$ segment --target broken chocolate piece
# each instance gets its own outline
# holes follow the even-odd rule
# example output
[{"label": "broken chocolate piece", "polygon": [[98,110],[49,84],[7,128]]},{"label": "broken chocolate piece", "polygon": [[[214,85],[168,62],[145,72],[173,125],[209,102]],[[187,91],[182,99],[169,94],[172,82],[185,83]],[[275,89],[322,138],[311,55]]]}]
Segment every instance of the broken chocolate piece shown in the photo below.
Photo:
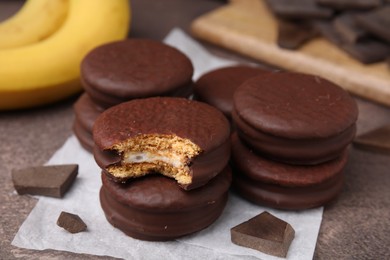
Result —
[{"label": "broken chocolate piece", "polygon": [[280,219],[265,211],[251,219],[236,226],[231,229],[231,238],[232,242],[238,245],[254,249],[262,252],[268,254],[280,257],[286,257],[288,252],[289,247],[294,237],[295,232],[291,225]]},{"label": "broken chocolate piece", "polygon": [[14,186],[18,194],[22,195],[23,194],[40,195],[61,198],[72,184],[78,173],[78,164],[70,164],[68,165],[55,165],[32,167],[16,170],[12,170],[12,178]]},{"label": "broken chocolate piece", "polygon": [[341,10],[350,9],[355,9],[364,10],[371,9],[377,7],[378,7],[382,4],[382,0],[316,0],[316,2],[320,5],[332,8],[333,9]]},{"label": "broken chocolate piece", "polygon": [[340,47],[353,57],[357,59],[363,63],[368,64],[383,61],[387,55],[390,55],[390,45],[380,41],[376,41],[376,40],[371,38],[360,42],[353,45],[349,44],[344,44]]},{"label": "broken chocolate piece", "polygon": [[367,37],[368,37],[368,35],[366,31],[358,25],[356,24],[355,17],[356,13],[352,12],[345,12],[336,17],[333,21],[333,25],[336,31],[338,32],[345,42],[353,44]]},{"label": "broken chocolate piece", "polygon": [[332,16],[333,10],[329,8],[317,5],[314,0],[266,0],[267,4],[273,13],[278,16],[284,18],[300,19],[313,18],[328,18]]},{"label": "broken chocolate piece", "polygon": [[368,38],[360,41],[354,44],[349,43],[345,42],[338,32],[337,32],[332,24],[324,22],[318,21],[313,24],[317,29],[321,35],[354,58],[358,60],[363,63],[368,64],[383,61],[390,53],[390,45],[378,40],[372,38]]},{"label": "broken chocolate piece", "polygon": [[303,20],[289,20],[281,18],[277,19],[278,25],[278,35],[277,42],[279,47],[287,49],[295,49],[299,48],[302,44],[316,36],[316,32],[309,23]]},{"label": "broken chocolate piece", "polygon": [[81,218],[77,215],[62,211],[57,221],[58,226],[63,228],[72,234],[81,232],[86,230],[87,226]]},{"label": "broken chocolate piece", "polygon": [[386,41],[390,43],[390,4],[385,6],[366,13],[356,16],[357,23],[369,32]]},{"label": "broken chocolate piece", "polygon": [[386,125],[381,127],[380,127],[359,136],[355,138],[354,142],[353,142],[356,147],[362,149],[377,152],[390,154],[390,125]]}]

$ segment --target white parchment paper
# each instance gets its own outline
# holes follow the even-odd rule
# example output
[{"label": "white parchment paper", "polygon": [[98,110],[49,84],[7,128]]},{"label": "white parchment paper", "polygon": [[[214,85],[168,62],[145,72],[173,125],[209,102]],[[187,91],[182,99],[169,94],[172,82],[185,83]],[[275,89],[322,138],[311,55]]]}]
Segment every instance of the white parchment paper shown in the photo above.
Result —
[{"label": "white parchment paper", "polygon": [[[75,137],[71,136],[62,147],[53,156],[47,164],[58,164],[75,163],[79,164],[79,174],[73,185],[64,198],[60,199],[45,197],[40,197],[37,204],[20,228],[11,245],[19,247],[39,250],[48,249],[53,249],[98,255],[104,255],[128,259],[257,259],[281,259],[260,252],[233,244],[230,239],[230,229],[243,222],[266,210],[272,214],[290,223],[295,230],[295,238],[291,244],[287,259],[312,259],[322,218],[323,208],[319,208],[296,212],[276,210],[255,205],[245,201],[231,193],[228,203],[221,217],[209,228],[186,237],[169,242],[148,242],[137,240],[127,236],[120,231],[114,228],[107,222],[100,206],[98,193],[101,185],[100,170],[94,161],[93,156],[82,148]],[[211,55],[195,41],[178,29],[173,29],[164,42],[176,47],[188,55],[193,62],[195,69],[194,79],[198,78],[201,74],[212,69],[233,64],[233,62],[215,57]],[[87,231],[76,234],[71,234],[56,225],[57,218],[62,210],[79,215],[88,225]]]}]

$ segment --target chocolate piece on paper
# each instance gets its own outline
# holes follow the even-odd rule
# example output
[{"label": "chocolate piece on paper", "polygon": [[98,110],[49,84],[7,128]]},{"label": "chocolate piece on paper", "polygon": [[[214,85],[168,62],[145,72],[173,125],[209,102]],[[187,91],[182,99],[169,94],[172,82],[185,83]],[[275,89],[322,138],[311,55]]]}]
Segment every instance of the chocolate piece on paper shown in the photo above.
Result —
[{"label": "chocolate piece on paper", "polygon": [[288,252],[289,247],[295,235],[295,232],[291,225],[280,219],[265,211],[251,219],[236,226],[231,229],[231,238],[232,242],[238,245],[251,248],[270,255],[281,257],[286,257]]},{"label": "chocolate piece on paper", "polygon": [[342,10],[344,10],[349,9],[347,10],[354,9],[364,10],[371,9],[377,7],[378,7],[382,4],[382,0],[316,0],[316,1],[319,5],[329,7],[333,9]]},{"label": "chocolate piece on paper", "polygon": [[368,37],[368,33],[360,26],[356,23],[355,18],[356,12],[345,12],[333,19],[333,25],[336,31],[338,32],[345,42],[352,44],[353,44],[363,39]]},{"label": "chocolate piece on paper", "polygon": [[87,226],[81,218],[77,215],[70,213],[62,211],[57,221],[58,226],[63,228],[72,234],[81,232],[86,230]]},{"label": "chocolate piece on paper", "polygon": [[371,33],[384,40],[390,43],[390,5],[386,5],[366,13],[356,16],[356,22],[366,30]]},{"label": "chocolate piece on paper", "polygon": [[354,146],[361,149],[377,152],[382,153],[390,154],[390,125],[386,125],[381,127],[380,127],[359,136],[357,136],[353,142]]},{"label": "chocolate piece on paper", "polygon": [[71,185],[76,177],[78,173],[78,164],[70,164],[68,165],[55,165],[32,167],[15,170],[12,171],[12,178],[14,186],[18,194],[22,195],[23,194],[40,195],[60,198],[64,195]]},{"label": "chocolate piece on paper", "polygon": [[318,21],[314,23],[314,25],[321,35],[331,42],[354,58],[358,60],[363,63],[368,64],[383,61],[390,53],[390,45],[376,39],[372,38],[368,38],[352,44],[344,41],[340,34],[337,32],[332,24],[325,22]]},{"label": "chocolate piece on paper", "polygon": [[317,35],[316,31],[313,29],[311,25],[304,20],[290,20],[279,18],[277,20],[278,26],[278,30],[277,43],[279,47],[292,50],[298,48],[302,45],[307,41],[313,38]]},{"label": "chocolate piece on paper", "polygon": [[296,19],[319,18],[328,18],[332,16],[333,10],[329,8],[317,5],[315,0],[266,0],[267,4],[271,10],[275,15],[283,18]]}]

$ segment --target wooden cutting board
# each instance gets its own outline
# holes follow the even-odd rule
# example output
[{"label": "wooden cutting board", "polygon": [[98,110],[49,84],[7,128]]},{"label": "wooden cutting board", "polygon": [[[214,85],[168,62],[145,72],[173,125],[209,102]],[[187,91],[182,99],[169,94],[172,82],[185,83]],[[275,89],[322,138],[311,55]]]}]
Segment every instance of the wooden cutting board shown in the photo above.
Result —
[{"label": "wooden cutting board", "polygon": [[371,100],[390,106],[390,69],[385,62],[377,63],[370,65],[365,65],[355,60],[321,37],[313,40],[302,46],[297,52],[279,48],[276,44],[277,29],[275,19],[268,9],[263,0],[232,0],[229,4],[204,15],[194,20],[191,26],[191,30],[194,36],[204,40],[253,58],[287,70],[317,75],[325,78],[343,87],[352,93]]}]

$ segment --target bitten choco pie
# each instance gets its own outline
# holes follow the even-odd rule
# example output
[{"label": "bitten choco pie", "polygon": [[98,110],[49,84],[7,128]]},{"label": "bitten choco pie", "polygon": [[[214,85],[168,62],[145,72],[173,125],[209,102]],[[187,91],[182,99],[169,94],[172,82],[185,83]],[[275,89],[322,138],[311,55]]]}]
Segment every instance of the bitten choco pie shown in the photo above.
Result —
[{"label": "bitten choco pie", "polygon": [[94,153],[96,161],[106,174],[116,181],[123,182],[130,178],[138,177],[153,173],[159,173],[175,179],[186,190],[197,188],[207,183],[225,168],[230,156],[230,134],[229,123],[222,113],[216,109],[204,103],[180,98],[159,97],[155,98],[140,99],[126,102],[111,108],[102,113],[95,122],[93,130],[93,135],[96,146]]}]

